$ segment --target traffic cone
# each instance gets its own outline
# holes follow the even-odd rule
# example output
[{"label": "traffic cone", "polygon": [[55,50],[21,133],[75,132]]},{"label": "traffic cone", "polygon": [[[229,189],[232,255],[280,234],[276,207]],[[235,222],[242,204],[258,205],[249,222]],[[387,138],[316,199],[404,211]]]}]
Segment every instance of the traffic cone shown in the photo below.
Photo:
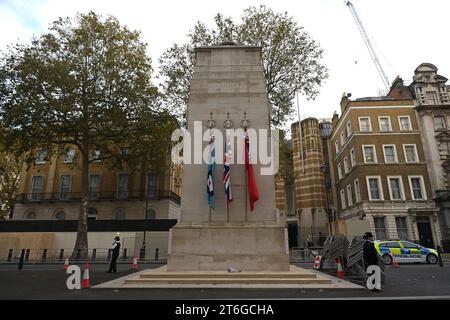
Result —
[{"label": "traffic cone", "polygon": [[340,258],[337,258],[337,277],[340,279],[344,279],[344,271],[342,267],[341,260]]},{"label": "traffic cone", "polygon": [[69,259],[67,258],[66,257],[63,269],[65,271],[68,269],[69,265]]},{"label": "traffic cone", "polygon": [[138,259],[135,255],[133,258],[133,261],[131,269],[134,270],[138,270]]},{"label": "traffic cone", "polygon": [[91,287],[90,286],[89,269],[89,265],[87,262],[85,265],[83,277],[82,282],[82,287],[83,289]]},{"label": "traffic cone", "polygon": [[393,259],[392,262],[392,266],[390,267],[395,268],[399,268],[399,266],[397,260],[396,261],[395,257],[391,258]]},{"label": "traffic cone", "polygon": [[320,269],[321,256],[319,255],[317,256],[316,257],[314,263],[314,269]]}]

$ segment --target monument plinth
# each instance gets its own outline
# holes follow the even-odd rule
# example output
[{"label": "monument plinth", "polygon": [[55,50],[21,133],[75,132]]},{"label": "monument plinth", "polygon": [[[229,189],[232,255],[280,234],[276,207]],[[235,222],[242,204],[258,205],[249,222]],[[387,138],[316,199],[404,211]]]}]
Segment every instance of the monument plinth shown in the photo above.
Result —
[{"label": "monument plinth", "polygon": [[[255,204],[254,211],[250,211],[246,186],[245,164],[231,164],[231,187],[233,199],[230,209],[227,213],[223,182],[223,164],[217,164],[215,174],[215,209],[210,213],[206,195],[207,163],[183,164],[181,219],[170,233],[167,271],[197,271],[226,270],[231,267],[247,271],[289,271],[287,239],[285,228],[278,222],[275,204],[275,183],[273,175],[261,175],[259,161],[252,155],[253,166],[259,191],[259,199]],[[191,83],[187,114],[187,129],[194,138],[194,121],[201,121],[203,132],[210,130],[207,125],[212,118],[216,124],[215,128],[221,131],[225,137],[224,121],[230,120],[233,125],[232,129],[239,129],[244,118],[248,120],[251,129],[259,130],[264,129],[270,132],[270,120],[265,78],[263,74],[261,60],[261,48],[235,45],[195,48],[196,63]],[[234,163],[237,163],[238,149],[245,147],[242,137],[233,140],[234,150]],[[224,157],[216,148],[216,158]],[[203,149],[209,144],[205,140]]]}]

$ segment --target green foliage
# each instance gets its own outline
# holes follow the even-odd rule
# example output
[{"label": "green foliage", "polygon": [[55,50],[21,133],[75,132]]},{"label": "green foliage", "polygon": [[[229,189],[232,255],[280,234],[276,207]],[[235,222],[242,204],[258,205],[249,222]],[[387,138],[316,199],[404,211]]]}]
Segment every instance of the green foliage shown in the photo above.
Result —
[{"label": "green foliage", "polygon": [[292,101],[297,91],[310,99],[314,99],[319,92],[319,87],[328,76],[327,69],[321,62],[323,52],[318,43],[287,13],[277,13],[263,5],[259,7],[250,7],[245,10],[239,23],[233,22],[231,18],[226,18],[219,14],[215,18],[215,26],[210,28],[201,22],[196,23],[193,31],[188,33],[189,43],[182,45],[175,44],[163,53],[159,60],[160,64],[159,76],[162,80],[162,90],[166,105],[174,110],[179,118],[183,117],[187,106],[189,87],[195,61],[194,48],[200,46],[207,46],[232,41],[246,45],[261,46],[263,70],[266,80],[269,101],[271,106],[271,120],[273,125],[278,126],[282,125],[293,116],[294,110]]},{"label": "green foliage", "polygon": [[19,185],[20,181],[20,175],[22,167],[20,159],[16,159],[11,155],[2,150],[2,146],[0,144],[0,220],[7,219],[12,210],[14,206],[15,198]]}]

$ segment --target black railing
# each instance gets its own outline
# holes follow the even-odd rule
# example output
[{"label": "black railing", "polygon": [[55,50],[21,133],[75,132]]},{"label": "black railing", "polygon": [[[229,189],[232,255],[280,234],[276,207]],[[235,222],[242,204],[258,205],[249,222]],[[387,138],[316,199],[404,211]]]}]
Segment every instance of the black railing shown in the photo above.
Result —
[{"label": "black railing", "polygon": [[[169,190],[156,190],[148,193],[145,191],[108,191],[90,192],[89,199],[93,201],[112,201],[135,200],[146,200],[144,199],[152,200],[169,199],[178,204],[182,203],[179,195]],[[62,193],[25,193],[16,195],[16,202],[22,203],[29,202],[73,202],[80,201],[83,195],[81,192],[66,192]]]}]

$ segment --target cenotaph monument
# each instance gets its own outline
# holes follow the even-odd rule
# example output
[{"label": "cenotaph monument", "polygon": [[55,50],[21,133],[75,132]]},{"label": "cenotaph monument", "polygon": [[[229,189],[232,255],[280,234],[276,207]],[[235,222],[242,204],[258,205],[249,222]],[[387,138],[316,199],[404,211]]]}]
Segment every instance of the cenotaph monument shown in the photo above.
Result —
[{"label": "cenotaph monument", "polygon": [[[234,162],[231,166],[231,190],[233,198],[228,212],[223,183],[223,164],[216,164],[214,182],[215,207],[211,212],[206,196],[206,181],[209,163],[183,163],[181,219],[170,231],[167,271],[210,271],[227,270],[231,267],[239,270],[252,271],[289,271],[289,267],[287,233],[284,226],[278,222],[275,204],[275,186],[274,175],[262,175],[260,171],[261,165],[257,159],[257,155],[252,155],[253,168],[259,193],[259,200],[255,203],[254,210],[250,211],[247,189],[245,164],[237,164],[238,148],[244,148],[244,141],[242,137],[237,137],[232,142],[234,146]],[[187,129],[194,138],[194,121],[201,121],[203,133],[213,128],[221,131],[224,138],[226,128],[231,129],[247,128],[256,130],[265,129],[270,133],[270,119],[265,77],[262,68],[260,47],[243,46],[232,44],[195,48],[196,62],[190,88],[187,115]],[[216,146],[216,159],[223,157]],[[209,142],[204,140],[202,149],[206,148]],[[225,144],[217,139],[215,143]],[[250,143],[258,142],[250,139]],[[192,154],[196,151],[192,148]]]}]

